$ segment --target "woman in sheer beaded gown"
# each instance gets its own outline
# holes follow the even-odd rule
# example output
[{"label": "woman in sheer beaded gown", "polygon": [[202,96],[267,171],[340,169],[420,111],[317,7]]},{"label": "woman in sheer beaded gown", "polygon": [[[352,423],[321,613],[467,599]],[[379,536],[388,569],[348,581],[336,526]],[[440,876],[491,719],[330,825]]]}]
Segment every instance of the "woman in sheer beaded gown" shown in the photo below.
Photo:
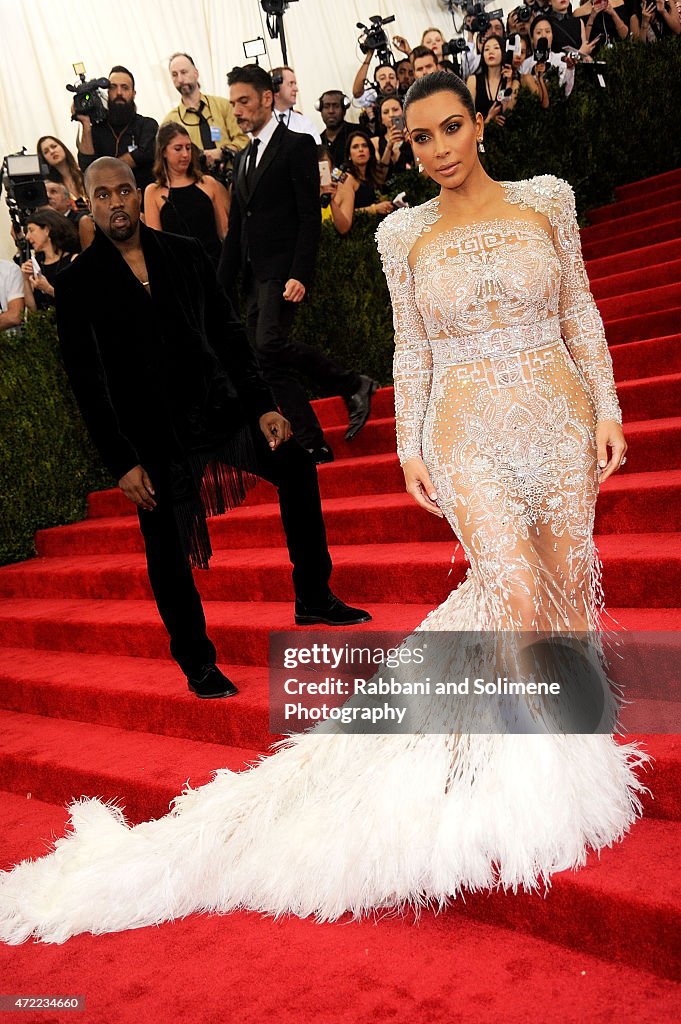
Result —
[{"label": "woman in sheer beaded gown", "polygon": [[[428,512],[446,516],[471,563],[466,578],[417,630],[525,632],[599,629],[602,602],[593,530],[598,484],[621,465],[625,449],[610,357],[583,266],[571,188],[553,176],[502,184],[489,179],[477,159],[484,126],[464,85],[454,76],[437,73],[415,82],[407,97],[406,118],[414,153],[441,188],[440,198],[387,217],[377,235],[393,305],[395,325],[395,396],[399,454],[409,491]],[[640,771],[647,757],[633,745],[617,744],[611,734],[533,735],[469,732],[447,734],[355,735],[326,726],[284,740],[277,751],[243,773],[220,770],[210,784],[177,797],[168,816],[130,828],[119,809],[90,798],[72,803],[70,829],[49,855],[0,875],[0,937],[15,944],[31,936],[58,943],[81,931],[106,932],[152,924],[198,911],[246,909],[332,920],[384,908],[441,907],[467,889],[542,889],[554,872],[583,865],[588,851],[620,840],[640,812]]]}]

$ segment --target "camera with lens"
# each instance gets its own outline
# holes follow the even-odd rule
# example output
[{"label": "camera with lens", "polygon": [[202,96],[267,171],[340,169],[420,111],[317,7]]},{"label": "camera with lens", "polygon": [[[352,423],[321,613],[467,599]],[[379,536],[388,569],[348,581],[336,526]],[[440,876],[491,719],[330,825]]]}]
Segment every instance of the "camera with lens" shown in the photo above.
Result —
[{"label": "camera with lens", "polygon": [[205,153],[201,152],[199,158],[200,168],[203,174],[207,174],[211,176],[221,183],[225,188],[229,189],[231,185],[233,177],[233,173],[234,155],[230,149],[225,146],[221,146],[221,158],[211,164],[208,163]]},{"label": "camera with lens", "polygon": [[71,119],[75,121],[80,114],[89,116],[91,123],[97,124],[107,120],[107,109],[99,90],[109,88],[111,82],[106,78],[93,79],[86,82],[85,69],[82,63],[73,64],[74,70],[80,80],[76,85],[67,84],[66,89],[74,94],[74,112]]},{"label": "camera with lens", "polygon": [[520,7],[519,7],[513,12],[518,22],[525,23],[530,21],[534,15],[534,13],[531,7],[525,5]]},{"label": "camera with lens", "polygon": [[0,171],[0,191],[4,185],[7,206],[14,230],[15,240],[23,261],[30,259],[30,247],[24,237],[24,231],[29,215],[38,208],[49,205],[45,185],[48,169],[37,154],[28,154],[24,147],[19,153],[5,155]]},{"label": "camera with lens", "polygon": [[498,19],[503,21],[504,17],[504,13],[502,9],[496,9],[490,12],[484,11],[484,4],[489,0],[483,0],[483,2],[468,2],[466,7],[467,15],[471,16],[470,28],[472,32],[485,33],[489,27],[492,20]]},{"label": "camera with lens", "polygon": [[356,23],[356,27],[362,30],[364,34],[358,40],[361,52],[365,55],[372,51],[376,52],[381,63],[392,63],[392,53],[388,37],[384,29],[385,25],[395,21],[394,15],[384,18],[378,14],[369,18],[370,27],[360,23]]},{"label": "camera with lens", "polygon": [[460,38],[456,39],[452,39],[442,45],[442,51],[443,57],[451,56],[456,57],[460,54],[467,51],[468,47],[466,41],[463,39]]}]

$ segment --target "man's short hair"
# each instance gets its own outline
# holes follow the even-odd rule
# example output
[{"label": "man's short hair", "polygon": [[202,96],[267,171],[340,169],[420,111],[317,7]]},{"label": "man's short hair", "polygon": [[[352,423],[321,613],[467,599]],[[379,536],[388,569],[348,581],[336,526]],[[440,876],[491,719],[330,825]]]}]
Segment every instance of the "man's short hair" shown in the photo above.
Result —
[{"label": "man's short hair", "polygon": [[412,50],[409,59],[412,64],[419,58],[432,57],[437,65],[437,56],[433,50],[423,45],[419,45]]},{"label": "man's short hair", "polygon": [[374,78],[380,70],[384,68],[387,68],[394,71],[395,70],[394,66],[390,63],[386,62],[378,65],[375,69],[374,74]]},{"label": "man's short hair", "polygon": [[294,69],[287,65],[283,65],[285,66],[280,66],[271,70],[270,74],[272,78],[279,76],[283,78],[283,74],[285,71],[289,71],[293,74],[295,74]]},{"label": "man's short hair", "polygon": [[172,54],[169,59],[169,66],[175,58],[181,56],[187,59],[190,63],[190,64],[196,68],[196,64],[190,54],[183,52],[179,51]]},{"label": "man's short hair", "polygon": [[114,73],[124,73],[131,79],[132,85],[133,90],[135,90],[135,81],[134,77],[132,73],[129,69],[121,65],[117,65],[112,67],[109,73],[109,77]]},{"label": "man's short hair", "polygon": [[252,86],[260,96],[266,91],[274,92],[271,75],[263,68],[255,63],[250,65],[240,66],[234,67],[227,75],[227,81],[229,86],[237,84],[247,84]]},{"label": "man's short hair", "polygon": [[112,169],[121,169],[125,171],[135,189],[137,189],[137,183],[131,166],[127,163],[115,157],[109,156],[102,156],[89,165],[84,174],[84,185],[87,195],[90,196],[90,182],[94,173],[98,170],[107,168]]}]

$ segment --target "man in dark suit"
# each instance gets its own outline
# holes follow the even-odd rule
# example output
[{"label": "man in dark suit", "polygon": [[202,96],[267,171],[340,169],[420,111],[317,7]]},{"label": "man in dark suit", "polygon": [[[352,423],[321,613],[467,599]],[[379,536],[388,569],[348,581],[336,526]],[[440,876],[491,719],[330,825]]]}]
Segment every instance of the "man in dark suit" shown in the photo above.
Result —
[{"label": "man in dark suit", "polygon": [[315,144],[310,136],[289,131],[273,116],[273,83],[267,72],[256,64],[234,69],[229,74],[230,96],[238,125],[251,136],[251,143],[235,159],[229,228],[218,273],[226,291],[234,294],[238,274],[242,271],[247,301],[247,329],[264,374],[284,414],[292,423],[295,436],[317,463],[332,461],[333,456],[301,381],[301,373],[315,381],[323,395],[342,395],[349,409],[348,440],[356,435],[368,418],[372,396],[378,385],[367,376],[341,368],[315,348],[291,340],[289,336],[297,306],[308,291],[313,276],[321,229],[318,162]]},{"label": "man in dark suit", "polygon": [[190,566],[207,568],[211,550],[205,517],[237,505],[257,476],[277,485],[291,562],[296,600],[296,623],[353,624],[371,619],[366,612],[346,606],[327,587],[331,571],[315,466],[305,451],[290,436],[290,423],[276,411],[273,397],[257,368],[247,338],[200,245],[195,240],[153,231],[140,224],[140,198],[130,166],[109,156],[92,163],[86,174],[86,186],[97,231],[93,244],[59,276],[56,288],[57,324],[65,367],[88,429],[104,460],[125,495],[137,504],[152,589],[170,640],[170,652],[187,676],[189,688],[200,697],[222,697],[238,691],[219,670]]}]

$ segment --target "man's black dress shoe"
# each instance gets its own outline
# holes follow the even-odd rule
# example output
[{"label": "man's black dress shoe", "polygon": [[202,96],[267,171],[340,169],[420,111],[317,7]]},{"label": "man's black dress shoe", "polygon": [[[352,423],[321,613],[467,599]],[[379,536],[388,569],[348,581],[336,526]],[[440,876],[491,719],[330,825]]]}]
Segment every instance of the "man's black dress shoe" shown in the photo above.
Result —
[{"label": "man's black dress shoe", "polygon": [[208,665],[203,667],[197,676],[187,677],[189,689],[193,691],[199,698],[206,699],[226,697],[235,695],[239,692],[237,687],[214,665]]},{"label": "man's black dress shoe", "polygon": [[312,606],[305,605],[297,598],[295,604],[295,624],[300,625],[323,624],[330,625],[353,625],[371,621],[372,617],[367,611],[351,607],[347,605],[331,593],[328,598],[323,604]]},{"label": "man's black dress shoe", "polygon": [[372,397],[378,388],[378,383],[365,375],[360,375],[360,388],[350,398],[346,399],[349,415],[348,428],[345,435],[345,440],[349,441],[353,439],[365,424],[370,414]]},{"label": "man's black dress shoe", "polygon": [[334,461],[334,455],[331,449],[326,445],[322,445],[315,448],[308,448],[307,450],[316,464],[330,463]]}]

